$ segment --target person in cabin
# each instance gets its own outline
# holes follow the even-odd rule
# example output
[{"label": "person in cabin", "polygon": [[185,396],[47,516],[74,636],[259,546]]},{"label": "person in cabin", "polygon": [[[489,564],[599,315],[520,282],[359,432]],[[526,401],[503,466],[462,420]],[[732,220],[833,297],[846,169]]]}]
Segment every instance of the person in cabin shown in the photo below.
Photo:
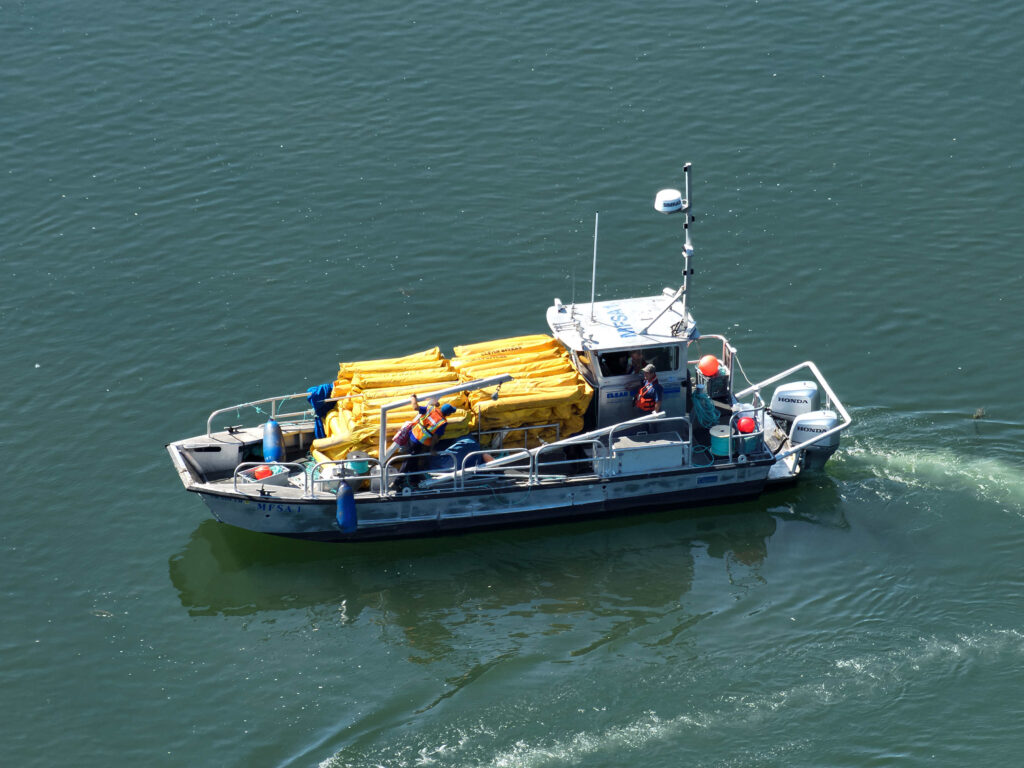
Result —
[{"label": "person in cabin", "polygon": [[647,413],[660,411],[663,394],[663,387],[658,381],[655,366],[648,363],[642,370],[644,381],[634,397],[634,403],[637,408]]},{"label": "person in cabin", "polygon": [[643,370],[648,364],[641,350],[632,350],[629,355],[626,374],[640,376]]}]

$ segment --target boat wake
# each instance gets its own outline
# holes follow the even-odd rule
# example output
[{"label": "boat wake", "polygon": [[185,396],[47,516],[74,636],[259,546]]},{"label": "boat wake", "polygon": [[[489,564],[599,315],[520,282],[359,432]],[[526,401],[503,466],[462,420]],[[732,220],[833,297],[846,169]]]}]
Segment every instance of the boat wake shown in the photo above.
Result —
[{"label": "boat wake", "polygon": [[[994,504],[1010,513],[1024,518],[1024,475],[1019,457],[1009,450],[995,450],[979,436],[963,436],[963,418],[928,414],[876,413],[858,414],[861,427],[830,465],[830,473],[843,481],[861,481],[873,478],[898,486],[900,494],[908,490],[940,490],[966,493],[978,500]],[[889,486],[887,490],[875,487],[882,496],[895,497],[896,491]]]},{"label": "boat wake", "polygon": [[[837,656],[822,673],[803,677],[793,685],[752,693],[727,693],[699,703],[693,710],[665,717],[650,709],[625,722],[548,738],[516,737],[516,720],[565,720],[571,716],[541,712],[535,701],[523,711],[495,713],[493,722],[478,721],[465,727],[449,726],[429,743],[391,743],[369,754],[355,755],[349,748],[320,763],[320,768],[360,768],[379,765],[436,766],[471,766],[475,768],[542,768],[559,765],[674,763],[703,765],[704,744],[732,743],[738,745],[731,761],[716,760],[715,765],[782,764],[795,757],[815,754],[819,747],[807,738],[783,739],[779,734],[793,731],[791,726],[808,712],[845,711],[861,707],[864,700],[900,700],[912,689],[938,677],[949,682],[971,669],[1012,669],[1024,659],[1024,634],[1015,629],[995,629],[949,637],[913,637],[900,647],[858,656]],[[578,708],[580,718],[604,716],[603,708]],[[556,695],[552,705],[565,706],[564,695]]]}]

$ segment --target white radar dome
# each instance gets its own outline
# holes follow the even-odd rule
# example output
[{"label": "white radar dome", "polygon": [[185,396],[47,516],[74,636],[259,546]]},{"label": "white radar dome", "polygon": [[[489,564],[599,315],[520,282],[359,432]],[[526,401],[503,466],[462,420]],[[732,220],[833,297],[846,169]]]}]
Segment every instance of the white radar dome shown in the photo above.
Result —
[{"label": "white radar dome", "polygon": [[681,192],[675,189],[664,189],[657,193],[654,205],[655,210],[665,214],[681,211],[684,206],[684,202]]}]

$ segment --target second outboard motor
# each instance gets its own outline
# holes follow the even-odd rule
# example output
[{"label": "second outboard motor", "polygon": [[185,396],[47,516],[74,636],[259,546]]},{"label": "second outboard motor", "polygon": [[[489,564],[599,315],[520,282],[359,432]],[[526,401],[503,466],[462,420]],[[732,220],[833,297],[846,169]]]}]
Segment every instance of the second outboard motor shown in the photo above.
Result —
[{"label": "second outboard motor", "polygon": [[[794,445],[807,441],[839,425],[839,418],[835,411],[829,410],[819,410],[798,415],[793,422],[790,434],[790,441]],[[803,464],[806,469],[814,470],[821,469],[839,446],[840,434],[837,432],[804,449],[804,457]]]},{"label": "second outboard motor", "polygon": [[817,384],[812,381],[800,381],[787,383],[779,386],[776,390],[772,398],[769,411],[773,419],[784,431],[788,431],[790,426],[798,416],[819,410],[820,406],[820,398]]}]

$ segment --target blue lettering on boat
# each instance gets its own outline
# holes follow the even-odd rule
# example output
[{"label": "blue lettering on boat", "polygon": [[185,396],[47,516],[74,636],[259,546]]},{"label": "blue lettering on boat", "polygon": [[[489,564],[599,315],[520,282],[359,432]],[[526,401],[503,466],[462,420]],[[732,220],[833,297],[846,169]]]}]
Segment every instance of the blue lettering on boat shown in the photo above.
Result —
[{"label": "blue lettering on boat", "polygon": [[631,338],[637,335],[635,331],[629,323],[627,315],[623,312],[619,306],[615,304],[610,304],[607,309],[609,319],[621,338]]},{"label": "blue lettering on boat", "polygon": [[606,399],[613,399],[627,397],[631,396],[631,393],[628,391],[621,391],[617,392],[613,391],[606,393]]},{"label": "blue lettering on boat", "polygon": [[697,479],[697,484],[700,485],[709,484],[718,482],[718,474],[714,475],[706,475],[702,476]]},{"label": "blue lettering on boat", "polygon": [[296,514],[300,512],[301,507],[284,504],[276,504],[262,503],[263,502],[257,504],[257,509],[262,512],[269,513]]}]

